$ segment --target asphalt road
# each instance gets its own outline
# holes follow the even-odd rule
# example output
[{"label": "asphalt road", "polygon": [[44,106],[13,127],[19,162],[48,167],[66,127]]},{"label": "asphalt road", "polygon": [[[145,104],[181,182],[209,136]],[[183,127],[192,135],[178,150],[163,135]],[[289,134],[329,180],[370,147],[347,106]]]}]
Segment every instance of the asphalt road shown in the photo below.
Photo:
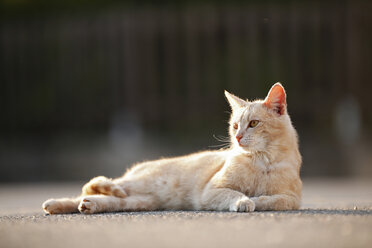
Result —
[{"label": "asphalt road", "polygon": [[64,184],[0,185],[0,247],[135,247],[372,247],[372,180],[331,180],[304,180],[303,206],[300,211],[238,213],[220,212],[168,211],[160,212],[135,212],[89,215],[74,214],[70,215],[45,215],[41,209],[41,204],[46,198],[74,195],[79,193],[80,184]]}]

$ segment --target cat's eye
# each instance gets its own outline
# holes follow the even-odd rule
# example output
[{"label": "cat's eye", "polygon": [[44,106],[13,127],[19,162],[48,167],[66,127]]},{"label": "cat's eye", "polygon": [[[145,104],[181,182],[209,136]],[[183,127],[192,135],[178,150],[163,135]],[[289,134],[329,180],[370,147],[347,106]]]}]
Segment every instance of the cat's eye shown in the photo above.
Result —
[{"label": "cat's eye", "polygon": [[233,127],[234,129],[238,129],[238,124],[237,123],[233,123]]},{"label": "cat's eye", "polygon": [[250,120],[249,127],[252,128],[253,128],[257,126],[259,122],[258,120],[252,120],[251,122]]}]

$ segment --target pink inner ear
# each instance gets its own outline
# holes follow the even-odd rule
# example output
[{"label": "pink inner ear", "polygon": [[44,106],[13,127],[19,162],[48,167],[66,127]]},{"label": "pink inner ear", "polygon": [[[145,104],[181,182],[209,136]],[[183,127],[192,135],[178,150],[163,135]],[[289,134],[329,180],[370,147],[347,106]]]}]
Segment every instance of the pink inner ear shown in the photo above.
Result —
[{"label": "pink inner ear", "polygon": [[279,84],[277,84],[273,86],[265,100],[264,105],[267,107],[272,109],[276,112],[281,115],[284,114],[286,105],[286,94],[283,87]]}]

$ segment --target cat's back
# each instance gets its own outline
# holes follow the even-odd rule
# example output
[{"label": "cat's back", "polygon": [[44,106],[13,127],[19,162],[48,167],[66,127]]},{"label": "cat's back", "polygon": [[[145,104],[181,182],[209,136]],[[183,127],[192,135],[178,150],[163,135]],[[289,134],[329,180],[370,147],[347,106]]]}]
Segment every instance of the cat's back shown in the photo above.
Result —
[{"label": "cat's back", "polygon": [[184,156],[169,158],[164,158],[156,160],[143,162],[138,164],[134,166],[129,170],[125,173],[124,177],[142,177],[146,175],[150,175],[154,177],[162,177],[166,174],[169,178],[172,177],[199,177],[205,175],[209,176],[212,172],[212,174],[221,169],[225,161],[227,152],[226,150],[218,150],[216,151],[204,151]]}]

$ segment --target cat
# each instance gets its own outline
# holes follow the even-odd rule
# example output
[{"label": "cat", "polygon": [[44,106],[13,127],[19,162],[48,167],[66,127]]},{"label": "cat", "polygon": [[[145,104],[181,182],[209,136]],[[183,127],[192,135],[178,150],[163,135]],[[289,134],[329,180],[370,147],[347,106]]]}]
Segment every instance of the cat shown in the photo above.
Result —
[{"label": "cat", "polygon": [[281,83],[275,83],[264,100],[247,101],[225,91],[225,95],[232,109],[230,120],[229,133],[231,144],[229,148],[213,151],[205,151],[181,157],[168,158],[140,163],[128,170],[123,176],[116,179],[111,179],[101,176],[93,179],[83,186],[81,196],[74,198],[50,199],[43,203],[43,210],[49,214],[58,214],[79,212],[86,214],[121,211],[187,210],[207,210],[241,212],[250,212],[256,210],[294,210],[300,208],[301,200],[302,183],[300,177],[300,168],[302,161],[298,146],[298,137],[287,112],[286,93]]}]

